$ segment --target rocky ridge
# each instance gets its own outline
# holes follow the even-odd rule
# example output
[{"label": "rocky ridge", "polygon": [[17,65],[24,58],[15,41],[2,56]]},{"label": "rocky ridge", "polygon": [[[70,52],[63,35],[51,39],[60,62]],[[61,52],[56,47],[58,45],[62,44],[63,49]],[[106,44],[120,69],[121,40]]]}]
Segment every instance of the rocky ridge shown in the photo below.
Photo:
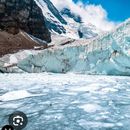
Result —
[{"label": "rocky ridge", "polygon": [[45,21],[45,19],[40,8],[39,7],[35,2],[34,0],[0,0],[0,28],[2,31],[6,31],[12,34],[18,34],[20,30],[22,30],[38,38],[46,41],[49,42],[51,41],[51,38],[50,33],[46,26]]}]

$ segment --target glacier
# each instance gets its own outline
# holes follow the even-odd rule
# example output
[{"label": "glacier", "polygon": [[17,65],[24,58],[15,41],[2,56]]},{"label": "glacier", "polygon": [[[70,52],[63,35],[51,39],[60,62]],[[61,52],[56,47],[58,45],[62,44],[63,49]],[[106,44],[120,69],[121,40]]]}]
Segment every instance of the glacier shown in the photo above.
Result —
[{"label": "glacier", "polygon": [[130,75],[130,67],[129,62],[130,64],[130,51],[129,47],[130,41],[130,18],[123,23],[116,28],[116,29],[109,33],[103,34],[97,37],[89,39],[76,39],[68,38],[64,36],[58,35],[52,33],[52,42],[47,46],[51,46],[46,49],[42,50],[22,50],[16,53],[6,55],[0,58],[0,72],[19,73],[27,72],[31,73],[44,72],[65,73],[71,72],[76,73],[94,74],[111,75]]},{"label": "glacier", "polygon": [[26,58],[18,62],[18,67],[26,72],[32,72],[30,73],[41,72],[46,72],[63,73],[72,72],[77,73],[96,74],[117,75],[130,75],[130,18],[116,28],[115,30],[110,33],[104,34],[93,39],[87,40],[75,40],[72,42],[63,46],[62,45],[58,45],[48,49],[43,50],[39,53],[35,55],[30,55]]}]

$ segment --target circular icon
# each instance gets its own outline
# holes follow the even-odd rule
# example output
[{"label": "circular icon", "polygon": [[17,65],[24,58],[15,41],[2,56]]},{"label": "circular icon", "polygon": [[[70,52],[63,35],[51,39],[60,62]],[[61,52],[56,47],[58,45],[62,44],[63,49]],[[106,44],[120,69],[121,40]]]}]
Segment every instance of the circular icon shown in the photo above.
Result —
[{"label": "circular icon", "polygon": [[17,111],[13,113],[12,113],[9,118],[9,123],[12,127],[13,125],[13,128],[17,130],[17,129],[20,130],[26,127],[28,121],[27,117],[23,112]]},{"label": "circular icon", "polygon": [[3,127],[2,130],[14,130],[14,129],[11,125],[7,125]]}]

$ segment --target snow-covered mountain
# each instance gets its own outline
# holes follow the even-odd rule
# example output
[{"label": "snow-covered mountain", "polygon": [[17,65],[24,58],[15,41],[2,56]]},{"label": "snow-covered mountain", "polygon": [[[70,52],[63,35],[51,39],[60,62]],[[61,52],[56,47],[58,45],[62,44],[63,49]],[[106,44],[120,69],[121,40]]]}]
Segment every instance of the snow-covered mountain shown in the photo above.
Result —
[{"label": "snow-covered mountain", "polygon": [[85,24],[82,20],[81,16],[75,13],[71,10],[67,8],[64,8],[60,11],[62,15],[66,20],[68,24],[69,25],[65,27],[68,33],[68,37],[70,34],[71,38],[75,38],[77,39],[82,38],[89,39],[97,36],[101,34],[101,31],[98,29],[93,25],[88,22],[88,24]]},{"label": "snow-covered mountain", "polygon": [[64,36],[76,39],[82,38],[86,38],[87,39],[92,38],[96,36],[101,33],[94,25],[88,24],[84,24],[80,16],[72,12],[70,9],[66,8],[65,8],[59,12],[50,0],[35,0],[38,5],[42,10],[44,17],[45,15],[46,20],[46,24],[50,30],[50,31],[55,33],[60,34],[63,36]]},{"label": "snow-covered mountain", "polygon": [[67,23],[63,17],[61,16],[59,12],[55,7],[50,0],[35,0],[35,1],[42,10],[44,17],[45,15],[46,23],[47,27],[49,28],[51,32],[55,32],[61,34],[66,32],[66,31],[63,25],[66,25]]}]

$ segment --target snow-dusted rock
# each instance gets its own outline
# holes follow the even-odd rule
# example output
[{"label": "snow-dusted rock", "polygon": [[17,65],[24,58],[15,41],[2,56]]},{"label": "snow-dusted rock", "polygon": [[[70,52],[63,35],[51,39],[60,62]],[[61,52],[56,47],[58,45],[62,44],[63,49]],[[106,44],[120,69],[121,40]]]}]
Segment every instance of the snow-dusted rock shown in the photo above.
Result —
[{"label": "snow-dusted rock", "polygon": [[64,29],[64,25],[68,24],[67,23],[64,18],[60,15],[59,11],[58,11],[50,0],[35,0],[35,1],[37,4],[42,10],[43,14],[45,17],[46,24],[50,31],[53,32],[61,34],[66,32],[65,27]]}]

